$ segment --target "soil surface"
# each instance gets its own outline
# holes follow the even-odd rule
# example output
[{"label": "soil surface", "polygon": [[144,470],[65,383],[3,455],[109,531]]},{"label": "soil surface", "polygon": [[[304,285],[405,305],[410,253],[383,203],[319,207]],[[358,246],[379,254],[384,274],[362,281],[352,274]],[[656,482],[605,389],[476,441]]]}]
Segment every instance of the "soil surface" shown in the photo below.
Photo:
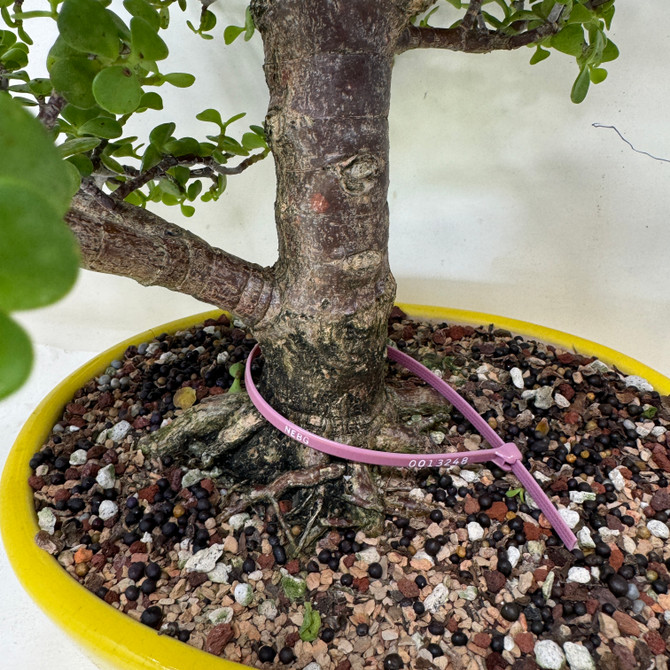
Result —
[{"label": "soil surface", "polygon": [[[331,530],[306,557],[291,558],[290,546],[304,516],[291,489],[275,505],[260,503],[224,521],[225,509],[236,503],[245,488],[232,481],[222,464],[206,472],[190,463],[150,460],[138,449],[138,440],[209,397],[226,393],[233,382],[229,366],[246,358],[255,341],[225,318],[133,347],[75,395],[45,445],[32,459],[30,480],[41,529],[36,541],[74,577],[111,606],[167,635],[219,656],[258,668],[286,667],[313,670],[428,668],[479,670],[553,668],[625,670],[667,667],[670,631],[669,446],[670,400],[653,391],[644,380],[628,377],[594,359],[531,341],[495,328],[412,322],[396,308],[389,323],[389,339],[454,385],[505,440],[514,440],[524,454],[524,461],[579,538],[579,548],[569,553],[514,477],[491,464],[412,471],[376,468],[376,476],[397,506],[380,537],[367,537],[353,529]],[[488,447],[458,412],[429,403],[402,420],[431,437],[436,452],[471,450]],[[394,386],[424,385],[409,373],[390,365]]]}]

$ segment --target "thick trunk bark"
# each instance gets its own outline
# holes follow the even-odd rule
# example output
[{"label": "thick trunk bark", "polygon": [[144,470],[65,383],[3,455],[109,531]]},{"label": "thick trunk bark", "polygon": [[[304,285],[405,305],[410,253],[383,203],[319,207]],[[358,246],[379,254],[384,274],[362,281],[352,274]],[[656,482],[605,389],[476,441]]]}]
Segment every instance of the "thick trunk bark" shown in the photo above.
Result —
[{"label": "thick trunk bark", "polygon": [[255,330],[267,360],[261,387],[274,406],[310,429],[337,439],[359,440],[382,407],[384,396],[385,347],[388,315],[395,295],[395,283],[388,266],[388,115],[393,54],[397,38],[406,22],[406,14],[385,0],[262,0],[252,3],[256,24],[264,39],[266,80],[271,94],[266,125],[277,173],[276,217],[279,241],[279,259],[274,271],[279,300]]}]

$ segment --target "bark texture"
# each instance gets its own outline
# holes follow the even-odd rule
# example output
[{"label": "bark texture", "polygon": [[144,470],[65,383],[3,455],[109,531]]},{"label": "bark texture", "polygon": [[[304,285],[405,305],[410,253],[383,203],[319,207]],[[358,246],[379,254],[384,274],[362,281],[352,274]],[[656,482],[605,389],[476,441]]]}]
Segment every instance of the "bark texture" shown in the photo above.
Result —
[{"label": "bark texture", "polygon": [[264,41],[266,78],[271,97],[265,125],[276,164],[277,182],[276,217],[279,241],[279,260],[274,269],[278,303],[255,330],[267,359],[261,388],[274,406],[305,426],[334,438],[359,442],[383,406],[387,318],[395,295],[395,283],[388,265],[388,117],[392,61],[397,39],[407,21],[406,8],[385,0],[351,0],[345,3],[329,0],[259,0],[252,3],[253,16]]}]

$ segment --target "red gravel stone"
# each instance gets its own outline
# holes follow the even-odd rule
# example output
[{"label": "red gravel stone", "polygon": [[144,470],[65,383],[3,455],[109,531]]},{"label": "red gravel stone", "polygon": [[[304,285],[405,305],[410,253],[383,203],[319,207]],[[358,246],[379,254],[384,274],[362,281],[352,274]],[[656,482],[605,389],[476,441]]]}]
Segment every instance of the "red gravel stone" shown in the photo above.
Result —
[{"label": "red gravel stone", "polygon": [[71,414],[80,416],[86,414],[88,410],[85,406],[79,403],[68,403],[65,410]]},{"label": "red gravel stone", "polygon": [[349,660],[346,659],[342,661],[336,666],[335,670],[351,670],[351,664]]},{"label": "red gravel stone", "polygon": [[533,574],[534,578],[537,583],[543,582],[546,578],[550,569],[545,566],[536,569]]},{"label": "red gravel stone", "polygon": [[40,476],[36,476],[32,475],[28,480],[29,486],[34,490],[39,490],[43,488],[45,484],[44,478]]},{"label": "red gravel stone", "polygon": [[587,613],[590,615],[594,615],[598,611],[600,604],[598,600],[593,599],[589,599],[585,601],[585,605],[587,609]]},{"label": "red gravel stone", "polygon": [[135,430],[139,430],[147,427],[150,425],[150,421],[149,417],[145,416],[140,417],[136,418],[132,425]]},{"label": "red gravel stone", "polygon": [[82,477],[95,477],[98,473],[100,469],[100,465],[94,462],[89,461],[83,465],[81,469],[80,473]]},{"label": "red gravel stone", "polygon": [[447,338],[445,331],[443,329],[435,331],[432,336],[432,341],[436,344],[441,345],[445,343]]},{"label": "red gravel stone", "polygon": [[215,485],[213,481],[208,478],[206,479],[201,480],[200,485],[200,486],[211,494],[214,490],[215,489]]},{"label": "red gravel stone", "polygon": [[660,444],[656,444],[654,445],[650,444],[648,445],[644,445],[648,447],[646,448],[651,448],[654,462],[663,470],[666,472],[670,472],[670,460],[668,457],[667,452],[664,446]]},{"label": "red gravel stone", "polygon": [[573,399],[575,395],[575,391],[568,383],[563,383],[558,386],[558,392],[569,401]]},{"label": "red gravel stone", "polygon": [[466,336],[467,332],[465,327],[456,325],[451,327],[447,329],[448,336],[454,341],[457,341],[462,339]]},{"label": "red gravel stone", "polygon": [[234,637],[234,632],[231,624],[220,624],[213,627],[207,636],[205,647],[206,651],[215,655],[221,655],[225,647]]},{"label": "red gravel stone", "polygon": [[292,502],[289,500],[280,500],[278,505],[279,509],[282,514],[287,514],[292,508]]},{"label": "red gravel stone", "polygon": [[353,587],[357,589],[361,593],[366,593],[369,588],[369,578],[364,577],[362,578],[355,578],[353,582]]},{"label": "red gravel stone", "polygon": [[288,562],[287,562],[285,567],[287,571],[290,575],[294,575],[300,572],[300,565],[298,559],[294,559]]},{"label": "red gravel stone", "polygon": [[508,509],[505,503],[501,501],[497,501],[492,504],[491,508],[487,511],[487,515],[488,515],[490,519],[500,521],[504,520],[507,513]]},{"label": "red gravel stone", "polygon": [[545,530],[534,524],[529,522],[524,522],[524,532],[526,539],[532,541],[537,540],[543,535]]},{"label": "red gravel stone", "polygon": [[554,493],[568,490],[567,479],[561,478],[552,482],[549,486],[550,491],[554,492]]},{"label": "red gravel stone", "polygon": [[665,489],[660,489],[654,493],[650,501],[650,505],[654,510],[659,511],[664,511],[670,508],[670,488],[663,488]]},{"label": "red gravel stone", "polygon": [[618,570],[623,564],[624,560],[623,554],[619,548],[613,543],[608,545],[611,550],[611,554],[609,558],[609,564],[614,570]]},{"label": "red gravel stone", "polygon": [[643,635],[644,640],[654,654],[657,655],[665,653],[666,649],[666,644],[660,634],[655,631],[650,631]]},{"label": "red gravel stone", "polygon": [[628,648],[623,646],[619,644],[615,644],[612,649],[615,656],[619,658],[624,668],[632,668],[636,667],[636,661],[633,653]]},{"label": "red gravel stone", "polygon": [[483,649],[487,649],[491,643],[492,637],[490,634],[484,633],[476,633],[473,637],[472,642],[477,646]]},{"label": "red gravel stone", "polygon": [[106,603],[111,604],[119,602],[120,599],[119,594],[114,591],[110,589],[105,595],[104,600]]},{"label": "red gravel stone", "polygon": [[112,406],[114,403],[114,399],[110,391],[101,393],[95,406],[95,409],[102,410]]},{"label": "red gravel stone", "polygon": [[399,590],[405,597],[410,598],[417,598],[420,594],[420,589],[414,581],[404,578],[397,582],[397,585]]},{"label": "red gravel stone", "polygon": [[640,630],[638,623],[626,613],[616,610],[612,616],[618,625],[621,632],[626,635],[639,636]]},{"label": "red gravel stone", "polygon": [[137,541],[132,543],[129,547],[129,551],[131,554],[142,553],[147,553],[147,545],[141,541]]},{"label": "red gravel stone", "polygon": [[273,554],[261,554],[256,559],[262,571],[263,570],[272,568],[275,562]]},{"label": "red gravel stone", "polygon": [[514,638],[515,642],[523,654],[528,654],[532,652],[534,648],[535,642],[535,637],[532,633],[526,632],[517,634]]},{"label": "red gravel stone", "polygon": [[485,661],[487,670],[504,670],[508,667],[508,663],[502,656],[502,655],[496,652],[493,652],[487,656]]},{"label": "red gravel stone", "polygon": [[155,497],[160,490],[157,484],[153,484],[138,491],[138,498],[145,500],[150,503],[153,503]]},{"label": "red gravel stone", "polygon": [[71,496],[70,490],[64,488],[60,488],[62,489],[57,490],[54,495],[54,499],[56,502],[65,501],[69,500]]},{"label": "red gravel stone", "polygon": [[78,480],[81,476],[79,469],[74,467],[69,467],[71,468],[67,468],[64,474],[66,481]]},{"label": "red gravel stone", "polygon": [[579,413],[575,411],[565,412],[564,419],[565,423],[572,425],[580,424],[581,420],[581,417]]},{"label": "red gravel stone", "polygon": [[454,633],[459,630],[459,622],[456,618],[452,617],[451,617],[447,620],[446,624],[446,628],[450,631],[448,632]]},{"label": "red gravel stone", "polygon": [[194,589],[206,582],[208,579],[206,573],[193,572],[188,574],[187,579],[190,585]]},{"label": "red gravel stone", "polygon": [[485,578],[488,590],[493,593],[497,593],[499,591],[505,586],[506,582],[506,578],[500,571],[494,570],[496,571],[484,571],[484,578]]},{"label": "red gravel stone", "polygon": [[480,506],[478,501],[468,494],[465,499],[464,504],[464,510],[466,514],[477,514],[480,510]]},{"label": "red gravel stone", "polygon": [[352,567],[356,560],[356,558],[354,554],[349,554],[342,559],[342,563],[343,563],[345,567],[350,568]]}]

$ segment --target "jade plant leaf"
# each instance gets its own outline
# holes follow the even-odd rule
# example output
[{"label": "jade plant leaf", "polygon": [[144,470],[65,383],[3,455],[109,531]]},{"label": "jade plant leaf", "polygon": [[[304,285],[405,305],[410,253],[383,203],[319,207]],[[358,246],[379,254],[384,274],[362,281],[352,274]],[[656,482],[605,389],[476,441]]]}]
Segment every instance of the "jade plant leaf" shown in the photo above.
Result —
[{"label": "jade plant leaf", "polygon": [[29,375],[32,365],[33,357],[31,343],[26,333],[17,323],[4,313],[0,312],[0,400],[7,396],[23,384]]},{"label": "jade plant leaf", "polygon": [[70,290],[76,278],[78,266],[77,247],[73,236],[62,220],[62,216],[45,195],[30,185],[13,178],[0,177],[0,309],[7,311],[36,308],[52,303]]},{"label": "jade plant leaf", "polygon": [[321,623],[321,617],[319,612],[313,609],[310,602],[306,602],[303,618],[303,622],[299,630],[300,639],[307,642],[311,642],[317,639]]},{"label": "jade plant leaf", "polygon": [[130,114],[139,106],[143,92],[137,76],[129,69],[120,65],[116,65],[102,69],[94,79],[92,89],[95,99],[100,107],[115,114]]},{"label": "jade plant leaf", "polygon": [[77,51],[99,55],[112,60],[117,58],[119,51],[119,38],[117,25],[111,13],[106,10],[97,0],[65,0],[58,17],[58,26],[60,35],[67,44]]},{"label": "jade plant leaf", "polygon": [[152,27],[144,18],[138,17],[133,17],[130,22],[131,32],[131,39],[133,51],[142,58],[151,61],[157,61],[165,59],[169,54],[168,47],[162,39]]},{"label": "jade plant leaf", "polygon": [[98,61],[91,60],[84,56],[75,56],[56,60],[49,70],[53,87],[73,106],[84,109],[90,109],[96,105],[96,100],[93,94],[92,85],[95,77],[100,71],[101,67]]}]

